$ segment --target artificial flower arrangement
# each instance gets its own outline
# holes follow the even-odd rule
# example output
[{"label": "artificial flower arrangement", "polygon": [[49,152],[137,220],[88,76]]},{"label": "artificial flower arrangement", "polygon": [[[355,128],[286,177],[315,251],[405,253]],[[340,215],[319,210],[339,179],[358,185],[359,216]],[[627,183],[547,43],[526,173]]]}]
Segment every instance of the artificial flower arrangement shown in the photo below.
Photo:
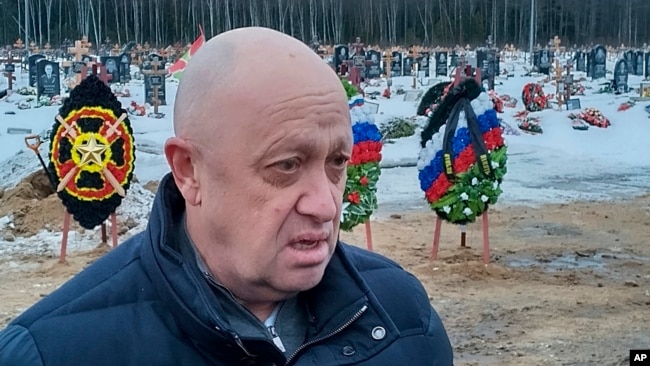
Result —
[{"label": "artificial flower arrangement", "polygon": [[518,127],[523,131],[530,134],[540,134],[544,132],[540,124],[539,117],[533,117],[529,116],[529,112],[525,110],[519,112],[514,115],[515,118],[518,122]]},{"label": "artificial flower arrangement", "polygon": [[611,125],[610,121],[597,109],[593,107],[589,107],[584,109],[581,113],[578,114],[578,117],[593,126],[602,128],[606,128]]},{"label": "artificial flower arrangement", "polygon": [[522,98],[524,106],[527,111],[532,112],[540,111],[547,108],[548,102],[551,96],[545,96],[541,85],[536,83],[529,83],[524,86],[522,93]]},{"label": "artificial flower arrangement", "polygon": [[347,179],[344,194],[340,228],[348,231],[357,225],[368,221],[371,215],[378,207],[376,198],[377,184],[381,172],[379,164],[381,160],[382,136],[378,128],[375,124],[373,116],[364,105],[364,99],[347,80],[341,79],[348,97],[354,142],[353,150],[347,169]]},{"label": "artificial flower arrangement", "polygon": [[[502,192],[500,186],[503,178],[506,173],[507,149],[493,103],[487,93],[481,91],[480,85],[473,79],[466,79],[463,83],[453,88],[433,114],[422,133],[422,146],[417,163],[420,185],[431,208],[439,217],[453,224],[464,224],[473,222],[492,204],[496,203]],[[446,122],[440,122],[439,118],[445,118]]]},{"label": "artificial flower arrangement", "polygon": [[448,92],[450,87],[453,84],[450,82],[440,82],[429,89],[423,96],[417,109],[416,114],[420,116],[430,116],[437,107],[437,106],[443,98]]}]

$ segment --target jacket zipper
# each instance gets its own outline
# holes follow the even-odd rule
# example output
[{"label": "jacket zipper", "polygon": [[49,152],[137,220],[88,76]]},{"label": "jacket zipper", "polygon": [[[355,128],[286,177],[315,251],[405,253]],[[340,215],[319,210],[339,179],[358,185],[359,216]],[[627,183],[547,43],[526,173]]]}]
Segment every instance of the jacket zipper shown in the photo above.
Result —
[{"label": "jacket zipper", "polygon": [[291,356],[286,360],[285,366],[290,365],[296,356],[303,350],[309,346],[324,340],[333,336],[341,332],[355,321],[368,309],[368,305],[363,305],[363,307],[358,310],[349,320],[340,327],[324,336],[314,339],[304,344],[297,348]]}]

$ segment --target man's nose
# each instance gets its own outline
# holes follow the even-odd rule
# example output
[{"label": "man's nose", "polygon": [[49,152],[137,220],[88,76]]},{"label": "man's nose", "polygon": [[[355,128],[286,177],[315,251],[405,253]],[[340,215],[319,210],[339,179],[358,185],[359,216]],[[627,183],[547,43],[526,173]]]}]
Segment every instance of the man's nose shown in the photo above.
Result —
[{"label": "man's nose", "polygon": [[337,212],[336,198],[337,192],[336,188],[327,175],[324,169],[319,171],[310,173],[304,185],[304,192],[300,197],[296,205],[296,209],[301,214],[314,217],[317,220],[322,223],[333,221],[336,216]]}]

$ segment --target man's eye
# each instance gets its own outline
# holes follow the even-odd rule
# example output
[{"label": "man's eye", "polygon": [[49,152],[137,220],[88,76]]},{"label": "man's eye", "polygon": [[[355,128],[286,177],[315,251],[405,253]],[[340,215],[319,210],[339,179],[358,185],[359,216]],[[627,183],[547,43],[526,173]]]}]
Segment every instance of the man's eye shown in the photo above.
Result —
[{"label": "man's eye", "polygon": [[292,171],[298,168],[299,162],[295,159],[287,159],[289,160],[284,160],[277,163],[275,166],[281,170],[286,171]]},{"label": "man's eye", "polygon": [[347,163],[349,159],[347,156],[338,156],[331,159],[331,161],[335,166],[340,167],[344,167]]}]

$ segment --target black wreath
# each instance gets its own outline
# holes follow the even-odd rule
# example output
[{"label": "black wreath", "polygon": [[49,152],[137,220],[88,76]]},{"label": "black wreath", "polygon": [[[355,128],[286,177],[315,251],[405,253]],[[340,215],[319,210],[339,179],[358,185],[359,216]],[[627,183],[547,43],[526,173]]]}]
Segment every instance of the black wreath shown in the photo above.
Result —
[{"label": "black wreath", "polygon": [[[100,107],[112,111],[115,116],[120,116],[127,113],[108,86],[97,77],[93,75],[86,78],[77,86],[72,91],[59,110],[59,116],[64,117],[77,110],[87,107]],[[105,221],[116,209],[121,203],[123,197],[116,193],[100,200],[83,200],[72,195],[64,189],[56,193],[67,210],[81,226],[87,229],[92,229]],[[100,187],[102,178],[99,173],[82,172],[77,182],[78,187],[82,185],[87,188]],[[88,118],[76,124],[82,132],[97,133],[102,126],[103,122],[100,118]],[[64,159],[69,159],[72,152],[72,143],[65,139],[59,143],[59,163]],[[58,186],[61,179],[57,174],[53,159],[53,146],[50,146],[48,172]],[[114,143],[111,150],[116,162],[120,164],[124,151],[124,144]],[[50,135],[50,143],[52,144],[59,130],[60,124],[56,119]],[[122,186],[125,191],[129,188],[133,173],[132,168],[126,177],[126,184]],[[127,117],[123,122],[127,133],[132,137],[133,132]],[[135,161],[134,141],[132,144],[132,162]]]}]

